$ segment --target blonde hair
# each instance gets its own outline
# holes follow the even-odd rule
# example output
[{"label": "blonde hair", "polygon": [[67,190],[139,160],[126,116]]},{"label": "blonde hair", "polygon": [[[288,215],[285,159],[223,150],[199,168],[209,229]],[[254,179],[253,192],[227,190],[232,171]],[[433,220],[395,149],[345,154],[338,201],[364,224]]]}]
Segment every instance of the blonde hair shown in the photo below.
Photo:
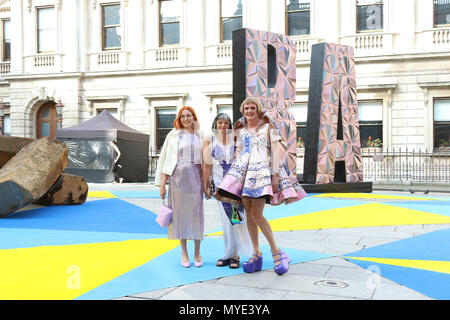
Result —
[{"label": "blonde hair", "polygon": [[243,115],[244,113],[244,106],[248,104],[255,104],[257,107],[258,114],[261,114],[263,110],[263,107],[259,99],[254,97],[247,97],[242,103],[240,107],[240,111]]}]

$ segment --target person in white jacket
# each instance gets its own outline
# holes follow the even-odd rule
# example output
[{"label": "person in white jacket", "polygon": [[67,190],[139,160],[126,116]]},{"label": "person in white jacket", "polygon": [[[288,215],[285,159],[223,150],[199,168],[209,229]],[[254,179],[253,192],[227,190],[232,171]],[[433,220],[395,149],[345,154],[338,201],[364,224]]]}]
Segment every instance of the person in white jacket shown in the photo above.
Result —
[{"label": "person in white jacket", "polygon": [[160,155],[155,176],[155,185],[160,187],[161,198],[165,200],[166,192],[165,183],[169,182],[168,204],[173,210],[172,220],[168,228],[168,239],[179,239],[182,251],[181,266],[190,267],[190,263],[186,245],[188,240],[195,240],[195,249],[194,266],[199,267],[204,264],[200,252],[200,246],[204,233],[204,214],[202,180],[202,135],[199,129],[198,120],[193,108],[185,106],[180,109],[174,122],[174,129],[170,131],[165,140]]}]

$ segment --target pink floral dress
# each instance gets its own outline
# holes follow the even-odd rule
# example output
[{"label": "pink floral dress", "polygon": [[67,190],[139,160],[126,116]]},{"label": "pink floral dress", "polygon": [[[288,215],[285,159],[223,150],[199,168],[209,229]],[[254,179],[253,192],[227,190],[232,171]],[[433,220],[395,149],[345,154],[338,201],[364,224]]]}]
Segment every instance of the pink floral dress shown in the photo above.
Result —
[{"label": "pink floral dress", "polygon": [[285,168],[281,164],[277,173],[279,179],[278,192],[274,194],[272,187],[272,182],[271,143],[281,139],[279,134],[275,128],[264,118],[264,122],[253,130],[247,127],[245,119],[241,119],[235,127],[236,152],[234,160],[230,168],[217,188],[214,197],[221,201],[240,201],[242,197],[259,198],[264,198],[266,202],[275,205],[294,202],[299,200],[306,196],[305,192],[298,182],[296,178],[288,174]]}]

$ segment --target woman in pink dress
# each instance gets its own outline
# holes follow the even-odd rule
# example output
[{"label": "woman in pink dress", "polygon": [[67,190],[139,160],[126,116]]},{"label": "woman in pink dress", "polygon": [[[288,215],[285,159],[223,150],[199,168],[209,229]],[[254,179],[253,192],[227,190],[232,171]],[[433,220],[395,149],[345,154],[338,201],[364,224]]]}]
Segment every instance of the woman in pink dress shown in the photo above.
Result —
[{"label": "woman in pink dress", "polygon": [[198,121],[194,109],[188,106],[184,106],[180,110],[174,122],[174,128],[167,136],[159,157],[155,179],[155,185],[160,187],[161,198],[165,200],[166,192],[165,184],[169,182],[168,204],[173,210],[172,220],[168,228],[168,239],[179,239],[182,251],[181,263],[182,267],[190,267],[190,263],[186,245],[188,240],[194,240],[195,248],[194,266],[199,267],[204,264],[200,252],[200,246],[204,233],[204,214],[202,180],[202,153],[201,149],[203,137],[198,127]]},{"label": "woman in pink dress", "polygon": [[286,253],[279,249],[276,244],[270,224],[263,215],[264,205],[268,203],[275,205],[282,203],[291,203],[301,199],[307,195],[296,179],[290,179],[286,169],[280,164],[279,157],[281,151],[280,136],[276,128],[272,126],[269,118],[262,113],[262,106],[259,100],[255,98],[246,98],[241,105],[240,111],[244,115],[235,125],[236,150],[234,160],[230,168],[217,188],[214,197],[220,201],[243,202],[247,216],[247,225],[253,248],[253,256],[242,266],[245,272],[261,271],[262,265],[262,254],[259,246],[258,233],[258,227],[269,243],[274,261],[274,271],[280,275],[287,272],[290,260]]}]

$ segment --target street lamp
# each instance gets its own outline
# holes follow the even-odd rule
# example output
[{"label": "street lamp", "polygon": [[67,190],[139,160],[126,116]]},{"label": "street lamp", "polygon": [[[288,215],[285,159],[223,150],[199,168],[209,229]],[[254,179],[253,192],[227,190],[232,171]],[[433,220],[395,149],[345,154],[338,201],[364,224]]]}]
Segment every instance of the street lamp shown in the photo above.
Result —
[{"label": "street lamp", "polygon": [[2,102],[0,102],[0,130],[2,135],[4,135],[3,127],[4,125],[4,107]]},{"label": "street lamp", "polygon": [[59,119],[62,119],[62,111],[64,107],[64,106],[61,101],[61,100],[60,98],[55,106],[58,120]]}]

